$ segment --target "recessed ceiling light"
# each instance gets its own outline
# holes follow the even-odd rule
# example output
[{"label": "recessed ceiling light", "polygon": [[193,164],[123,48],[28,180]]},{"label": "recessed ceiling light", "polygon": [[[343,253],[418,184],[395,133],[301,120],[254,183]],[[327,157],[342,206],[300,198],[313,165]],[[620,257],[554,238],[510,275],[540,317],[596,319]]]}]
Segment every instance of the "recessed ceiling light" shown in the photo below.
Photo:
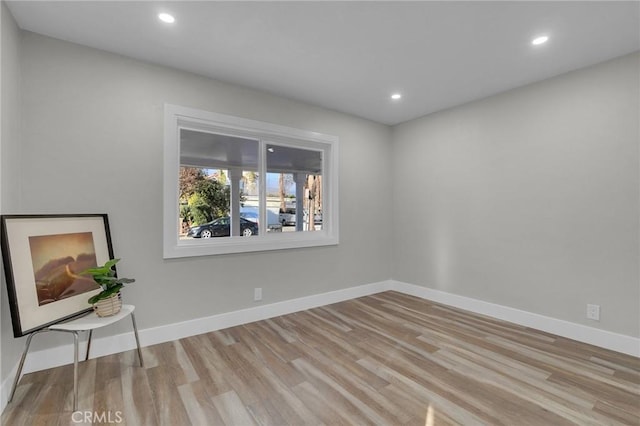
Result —
[{"label": "recessed ceiling light", "polygon": [[396,100],[398,100],[402,98],[402,95],[399,93],[395,93],[391,95],[391,99]]},{"label": "recessed ceiling light", "polygon": [[158,15],[158,20],[159,18],[162,22],[169,23],[173,23],[175,22],[175,18],[171,15],[167,13],[161,13],[159,14]]},{"label": "recessed ceiling light", "polygon": [[533,45],[539,45],[543,44],[547,42],[549,38],[548,36],[540,36],[535,38],[534,38],[531,43]]}]

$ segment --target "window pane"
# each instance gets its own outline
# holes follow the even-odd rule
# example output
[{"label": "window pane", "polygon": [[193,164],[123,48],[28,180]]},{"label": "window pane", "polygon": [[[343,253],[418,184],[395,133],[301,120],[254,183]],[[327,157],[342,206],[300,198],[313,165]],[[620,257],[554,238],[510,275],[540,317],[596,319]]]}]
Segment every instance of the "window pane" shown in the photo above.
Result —
[{"label": "window pane", "polygon": [[314,150],[267,144],[267,205],[269,224],[270,229],[279,224],[283,232],[310,231],[322,229],[322,201],[323,197],[322,178],[322,152]]},{"label": "window pane", "polygon": [[322,230],[322,175],[309,175],[307,175],[305,191],[304,208],[304,230]]},{"label": "window pane", "polygon": [[180,239],[210,239],[218,237],[237,237],[259,235],[259,213],[258,180],[257,175],[259,142],[255,140],[187,129],[180,129],[180,175],[179,179]]},{"label": "window pane", "polygon": [[[339,139],[335,136],[173,105],[165,104],[164,153],[163,254],[165,258],[185,257],[334,245],[339,244],[338,149]],[[202,237],[202,228],[198,237],[188,231],[205,224],[217,225]]]},{"label": "window pane", "polygon": [[243,171],[241,183],[241,194],[240,217],[247,221],[257,224],[256,235],[260,232],[259,226],[260,204],[259,192],[260,184],[259,174],[254,171]]}]

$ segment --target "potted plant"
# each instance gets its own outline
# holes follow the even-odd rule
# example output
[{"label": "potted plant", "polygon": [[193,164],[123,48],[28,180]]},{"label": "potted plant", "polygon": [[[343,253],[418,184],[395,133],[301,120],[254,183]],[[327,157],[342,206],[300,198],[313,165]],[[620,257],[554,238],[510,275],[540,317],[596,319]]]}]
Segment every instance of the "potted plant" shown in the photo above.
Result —
[{"label": "potted plant", "polygon": [[92,304],[95,312],[98,316],[103,317],[114,315],[118,313],[122,306],[120,291],[125,284],[136,282],[135,279],[125,278],[117,278],[115,270],[113,269],[114,265],[120,261],[120,259],[111,259],[102,266],[88,269],[80,273],[80,275],[90,275],[94,280],[102,289],[100,293],[88,299],[88,303]]}]

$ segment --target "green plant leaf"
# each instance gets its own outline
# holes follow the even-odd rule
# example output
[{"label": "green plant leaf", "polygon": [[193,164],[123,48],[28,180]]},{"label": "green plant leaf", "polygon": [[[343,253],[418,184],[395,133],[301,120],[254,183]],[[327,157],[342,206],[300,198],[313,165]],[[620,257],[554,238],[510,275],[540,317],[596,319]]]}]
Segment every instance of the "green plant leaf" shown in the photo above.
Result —
[{"label": "green plant leaf", "polygon": [[94,304],[101,300],[105,299],[119,292],[123,286],[122,284],[117,284],[112,287],[88,299],[88,303],[90,304]]},{"label": "green plant leaf", "polygon": [[98,266],[100,267],[86,269],[85,271],[80,272],[80,275],[107,276],[114,276],[116,272],[112,269],[114,265],[120,261],[119,257],[118,259],[112,259],[106,262],[103,266]]},{"label": "green plant leaf", "polygon": [[97,276],[93,278],[98,282],[103,281],[107,283],[117,281],[117,278],[109,276]]},{"label": "green plant leaf", "polygon": [[116,284],[116,285],[102,292],[103,297],[101,298],[107,298],[119,292],[123,286],[122,284]]},{"label": "green plant leaf", "polygon": [[120,258],[116,258],[110,260],[105,263],[104,268],[110,269],[121,260]]},{"label": "green plant leaf", "polygon": [[88,300],[88,303],[94,304],[101,300],[109,297],[118,292],[126,284],[135,282],[135,279],[127,278],[116,278],[113,266],[121,260],[119,259],[111,259],[102,266],[88,269],[80,273],[80,275],[91,275],[95,282],[102,288],[102,292],[95,295]]}]

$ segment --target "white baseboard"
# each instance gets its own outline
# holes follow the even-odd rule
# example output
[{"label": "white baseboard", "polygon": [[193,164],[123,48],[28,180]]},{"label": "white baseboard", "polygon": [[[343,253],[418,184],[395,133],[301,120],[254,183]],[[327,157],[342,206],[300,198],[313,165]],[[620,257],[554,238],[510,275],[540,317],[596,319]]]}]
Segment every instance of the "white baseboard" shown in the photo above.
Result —
[{"label": "white baseboard", "polygon": [[384,281],[335,291],[259,306],[199,319],[143,330],[140,335],[142,345],[146,346],[164,342],[248,323],[339,302],[386,291],[391,287],[391,281]]},{"label": "white baseboard", "polygon": [[550,317],[484,301],[398,281],[391,281],[391,289],[400,292],[476,313],[485,315],[575,340],[637,357],[640,357],[640,339],[633,337]]},{"label": "white baseboard", "polygon": [[4,409],[8,403],[9,393],[10,393],[14,378],[18,368],[18,363],[12,368],[10,373],[6,379],[2,383],[0,387],[0,414]]},{"label": "white baseboard", "polygon": [[[385,291],[391,288],[391,281],[383,281],[315,295],[264,305],[173,324],[139,330],[141,346],[148,346],[261,320],[330,304],[352,299]],[[23,374],[73,363],[73,344],[69,343],[52,348],[38,351],[29,352],[23,370]],[[92,339],[91,358],[99,357],[134,349],[136,344],[132,331],[127,333],[100,338]],[[18,365],[16,364],[10,375],[2,383],[0,391],[0,412],[5,408]],[[81,360],[86,347],[82,341],[80,349]]]},{"label": "white baseboard", "polygon": [[[274,317],[369,295],[385,291],[392,290],[525,326],[630,355],[640,357],[640,339],[512,308],[424,287],[397,281],[388,280],[380,282],[264,305],[173,324],[139,330],[141,345],[148,346]],[[73,360],[73,344],[68,344],[45,350],[30,352],[26,360],[23,374],[68,364]],[[134,349],[136,344],[132,332],[95,339],[92,343],[92,358],[108,355]],[[0,412],[5,408],[17,368],[17,363],[10,375],[2,383],[0,390]],[[82,354],[85,349],[83,345],[80,349]]]}]

